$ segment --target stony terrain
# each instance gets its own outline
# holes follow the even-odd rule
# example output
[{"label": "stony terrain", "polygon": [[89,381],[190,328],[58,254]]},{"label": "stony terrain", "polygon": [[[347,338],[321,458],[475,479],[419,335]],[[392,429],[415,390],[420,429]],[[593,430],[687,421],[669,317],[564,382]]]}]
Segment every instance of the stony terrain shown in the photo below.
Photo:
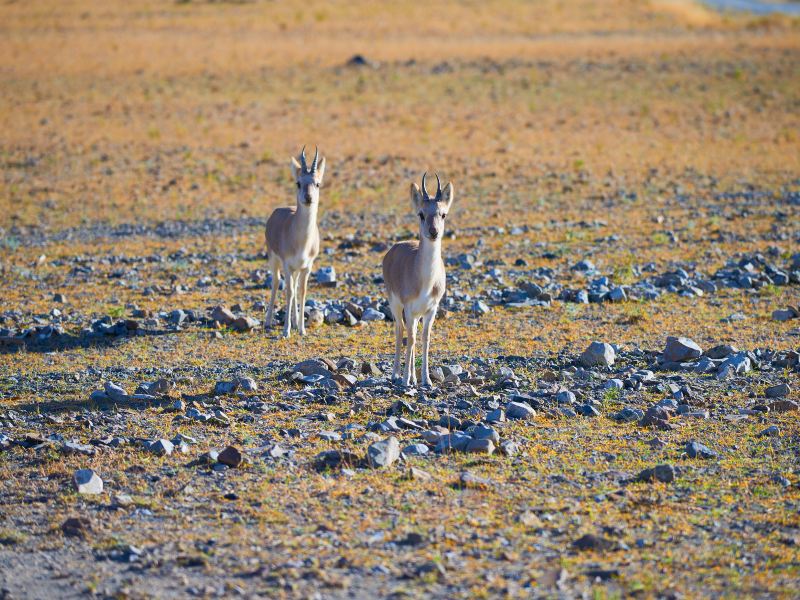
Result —
[{"label": "stony terrain", "polygon": [[[791,17],[720,14],[689,1],[418,3],[309,2],[299,9],[287,3],[82,2],[0,5],[0,599],[71,597],[493,597],[792,598],[800,585],[800,27]],[[393,242],[416,235],[407,188],[426,169],[439,171],[457,190],[443,245],[449,286],[432,336],[433,389],[406,389],[390,381],[393,335],[381,279],[380,258]],[[262,327],[270,282],[262,231],[271,209],[293,202],[288,158],[303,144],[319,144],[328,161],[319,217],[323,240],[304,312],[310,335],[286,340]]]}]

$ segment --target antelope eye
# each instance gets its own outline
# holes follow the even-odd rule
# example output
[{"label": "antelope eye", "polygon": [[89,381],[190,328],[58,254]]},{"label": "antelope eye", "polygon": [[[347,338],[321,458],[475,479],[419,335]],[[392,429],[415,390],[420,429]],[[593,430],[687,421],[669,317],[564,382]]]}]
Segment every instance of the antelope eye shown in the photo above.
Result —
[{"label": "antelope eye", "polygon": [[317,182],[315,182],[315,186],[318,188],[322,187],[321,186],[321,183]]},{"label": "antelope eye", "polygon": [[298,190],[301,186],[301,184],[298,180],[296,183]]},{"label": "antelope eye", "polygon": [[447,215],[446,213],[442,213],[442,218],[443,220],[446,219]]},{"label": "antelope eye", "polygon": [[423,213],[420,212],[419,215],[420,220],[423,221],[424,221],[424,217]]}]

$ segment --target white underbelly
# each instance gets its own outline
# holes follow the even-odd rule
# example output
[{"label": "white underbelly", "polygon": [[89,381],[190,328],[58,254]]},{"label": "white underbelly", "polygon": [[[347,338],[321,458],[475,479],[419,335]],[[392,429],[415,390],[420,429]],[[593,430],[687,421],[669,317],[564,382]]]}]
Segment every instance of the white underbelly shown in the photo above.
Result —
[{"label": "white underbelly", "polygon": [[306,269],[310,269],[313,264],[313,258],[309,256],[297,255],[299,256],[295,256],[289,257],[285,260],[285,264],[287,265],[290,270],[294,271]]},{"label": "white underbelly", "polygon": [[419,318],[428,313],[436,309],[438,303],[438,299],[431,296],[421,296],[405,304],[404,308],[409,311],[414,319]]}]

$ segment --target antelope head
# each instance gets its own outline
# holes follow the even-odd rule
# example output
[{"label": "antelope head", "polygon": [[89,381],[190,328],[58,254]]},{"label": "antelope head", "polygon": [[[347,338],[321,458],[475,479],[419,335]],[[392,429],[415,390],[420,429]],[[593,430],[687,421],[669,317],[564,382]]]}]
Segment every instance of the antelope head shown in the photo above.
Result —
[{"label": "antelope head", "polygon": [[320,161],[319,156],[318,149],[315,149],[315,155],[310,165],[307,163],[304,146],[298,158],[292,157],[291,162],[292,173],[297,187],[297,201],[299,206],[310,206],[319,202],[319,191],[322,184],[326,162],[324,156]]},{"label": "antelope head", "polygon": [[420,225],[420,239],[426,238],[432,241],[436,241],[442,237],[444,232],[444,222],[448,213],[454,197],[454,189],[451,181],[442,189],[438,173],[436,173],[437,187],[435,196],[431,196],[426,187],[427,172],[422,176],[422,189],[415,183],[411,183],[411,197],[413,210],[417,213]]}]

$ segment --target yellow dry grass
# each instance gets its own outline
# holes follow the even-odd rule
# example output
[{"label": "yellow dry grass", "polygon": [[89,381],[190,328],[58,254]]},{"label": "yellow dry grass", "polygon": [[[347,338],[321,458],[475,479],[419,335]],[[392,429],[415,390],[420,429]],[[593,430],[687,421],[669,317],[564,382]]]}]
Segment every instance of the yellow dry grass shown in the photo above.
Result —
[{"label": "yellow dry grass", "polygon": [[[787,259],[799,210],[782,199],[800,174],[800,38],[797,19],[721,15],[687,0],[365,2],[203,2],[41,0],[0,4],[0,309],[46,316],[56,290],[69,297],[65,311],[98,318],[131,303],[153,311],[242,302],[247,311],[266,291],[233,284],[146,296],[111,276],[119,265],[99,259],[204,252],[222,282],[264,267],[262,234],[256,227],[221,236],[84,238],[79,233],[92,225],[267,216],[273,207],[292,202],[287,157],[303,144],[319,144],[329,161],[321,211],[334,225],[323,233],[323,248],[334,248],[350,235],[388,242],[414,232],[407,210],[407,184],[425,169],[438,169],[455,182],[458,198],[448,226],[458,234],[444,243],[448,256],[476,249],[505,269],[520,255],[533,267],[570,264],[588,254],[603,270],[628,279],[634,264],[696,261],[711,274],[736,252],[765,252],[776,244]],[[546,575],[564,566],[589,595],[654,597],[676,589],[721,597],[791,596],[797,588],[799,548],[783,540],[799,498],[791,452],[757,436],[761,421],[693,420],[677,431],[657,433],[669,443],[669,457],[646,448],[652,432],[602,419],[559,419],[539,416],[532,425],[509,424],[503,433],[525,441],[519,460],[451,456],[417,462],[435,476],[427,485],[382,472],[335,478],[305,469],[314,454],[333,445],[310,439],[300,447],[296,469],[266,462],[228,474],[240,497],[230,502],[198,472],[129,447],[92,458],[89,462],[156,515],[157,526],[146,526],[119,510],[95,524],[98,549],[122,541],[154,548],[178,538],[168,555],[196,556],[193,543],[216,537],[220,556],[204,555],[208,569],[234,590],[257,566],[284,579],[279,590],[255,577],[258,593],[289,596],[321,589],[350,593],[332,565],[404,567],[470,549],[448,580],[394,580],[382,593],[492,598],[552,589]],[[462,312],[436,323],[433,362],[464,362],[466,356],[539,355],[581,351],[589,338],[660,349],[667,334],[689,335],[704,347],[725,342],[746,347],[796,348],[791,325],[769,320],[772,309],[796,302],[796,286],[755,295],[727,289],[709,298],[664,297],[659,301],[495,311],[479,320]],[[210,338],[208,330],[128,339],[115,346],[0,354],[0,393],[16,378],[130,366],[142,369],[239,364],[260,367],[312,357],[387,358],[392,346],[388,323],[354,329],[324,326],[289,342],[261,333]],[[0,536],[37,548],[64,548],[56,529],[66,516],[96,509],[67,490],[70,473],[87,462],[84,458],[25,454],[0,454],[0,480],[34,482],[46,501],[31,504],[23,485],[3,488]],[[248,424],[235,401],[224,407],[236,417],[231,430],[172,423],[172,415],[150,407],[127,435],[149,437],[185,432],[203,439],[201,449],[275,439],[311,412],[334,411],[333,428],[348,422],[367,423],[397,398],[380,397],[365,407],[304,405],[301,410],[269,413]],[[620,497],[609,480],[574,488],[553,481],[558,475],[584,482],[613,468],[633,472],[666,459],[690,467],[675,486],[628,486]],[[368,282],[379,272],[380,253],[338,251],[316,263]],[[568,552],[570,540],[605,527],[621,527],[631,550],[583,555]],[[0,407],[87,407],[85,396],[49,390],[4,398]],[[193,284],[192,262],[175,260],[166,268],[141,263],[142,285]],[[719,464],[696,476],[697,465],[672,455],[690,438],[703,439],[724,451]],[[416,530],[437,538],[430,546],[399,551],[363,542],[382,529],[394,539]],[[757,378],[725,397],[702,400],[731,412],[764,392]],[[458,491],[451,484],[465,468],[486,475],[498,484],[485,491]],[[26,234],[76,228],[75,238],[28,246]],[[74,256],[97,259],[88,282],[67,276]],[[790,441],[798,439],[797,413],[769,417]],[[752,189],[774,195],[752,205],[716,194]],[[621,578],[599,584],[581,573],[597,566],[621,569]],[[89,436],[81,421],[47,425],[67,437]],[[475,226],[530,227],[519,237],[468,230]],[[261,383],[270,401],[291,387],[272,375]],[[354,290],[312,287],[310,297],[348,299]],[[182,380],[177,392],[207,392],[214,380]],[[518,513],[531,508],[545,520],[541,529],[517,522]],[[716,533],[718,523],[747,523],[723,544]],[[781,471],[795,478],[785,491],[768,481],[768,473]],[[381,64],[377,69],[345,66],[357,52]],[[130,466],[170,473],[156,486]],[[33,541],[3,530],[25,522]],[[741,323],[721,323],[721,319],[741,310],[751,317]],[[305,561],[302,568],[281,566],[288,556]],[[559,252],[556,260],[540,258],[542,247]],[[379,295],[381,288],[367,282],[359,291]],[[540,559],[543,551],[559,552],[559,559]],[[676,231],[681,242],[671,244],[665,231]]]}]

